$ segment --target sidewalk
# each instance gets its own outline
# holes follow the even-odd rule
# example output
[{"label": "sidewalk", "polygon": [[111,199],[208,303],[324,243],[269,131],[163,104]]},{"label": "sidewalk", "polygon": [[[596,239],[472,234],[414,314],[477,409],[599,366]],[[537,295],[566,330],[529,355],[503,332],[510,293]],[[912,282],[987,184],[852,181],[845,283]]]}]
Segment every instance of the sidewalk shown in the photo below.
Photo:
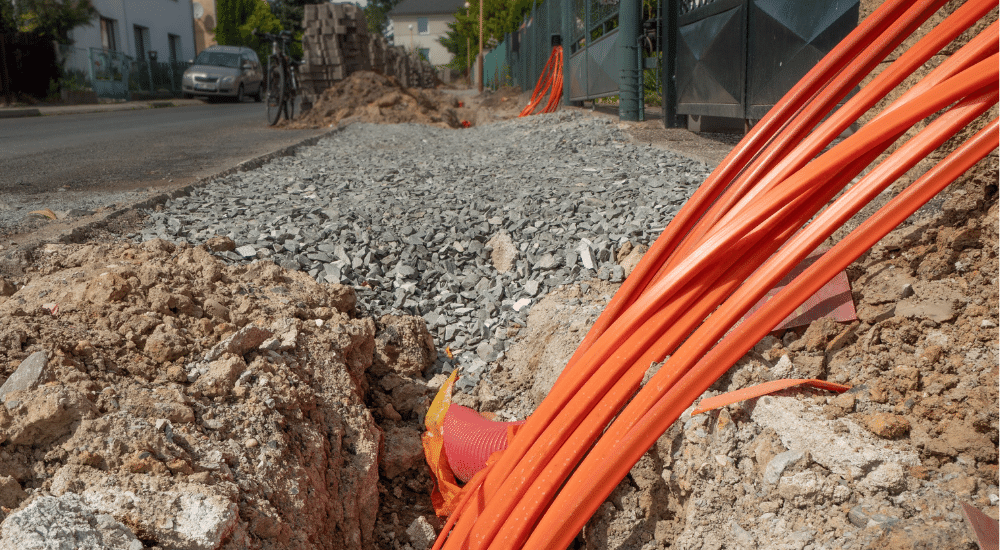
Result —
[{"label": "sidewalk", "polygon": [[165,99],[92,104],[68,105],[45,105],[8,107],[0,106],[0,119],[41,116],[102,112],[158,108],[205,104],[201,99],[188,99],[170,98]]}]

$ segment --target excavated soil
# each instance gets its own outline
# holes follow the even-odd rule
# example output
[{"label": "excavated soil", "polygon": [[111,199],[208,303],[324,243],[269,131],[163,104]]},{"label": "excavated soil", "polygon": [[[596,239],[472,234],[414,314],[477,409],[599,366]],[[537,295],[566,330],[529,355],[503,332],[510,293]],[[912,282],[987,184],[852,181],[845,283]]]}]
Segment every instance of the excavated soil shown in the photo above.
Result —
[{"label": "excavated soil", "polygon": [[464,119],[471,125],[474,120],[471,110],[460,106],[460,102],[456,97],[438,89],[405,88],[395,78],[368,71],[359,71],[352,74],[324,92],[302,116],[287,124],[287,128],[321,128],[354,122],[383,123],[418,123],[450,128],[462,128]]},{"label": "excavated soil", "polygon": [[[425,502],[430,485],[419,441],[419,419],[433,390],[420,375],[434,360],[432,343],[423,323],[409,318],[355,319],[354,292],[349,286],[317,284],[310,277],[263,262],[233,268],[212,256],[208,247],[177,246],[160,240],[140,244],[46,245],[25,278],[0,283],[0,373],[7,380],[22,362],[42,361],[37,372],[14,391],[5,386],[0,418],[0,503],[3,517],[42,498],[77,495],[84,504],[125,524],[149,548],[388,548],[418,514],[433,515]],[[32,540],[8,522],[1,547],[24,547]],[[216,250],[231,249],[233,242],[223,237],[210,243]],[[389,515],[387,504],[394,504],[402,513]],[[381,513],[389,526],[375,527]]]}]

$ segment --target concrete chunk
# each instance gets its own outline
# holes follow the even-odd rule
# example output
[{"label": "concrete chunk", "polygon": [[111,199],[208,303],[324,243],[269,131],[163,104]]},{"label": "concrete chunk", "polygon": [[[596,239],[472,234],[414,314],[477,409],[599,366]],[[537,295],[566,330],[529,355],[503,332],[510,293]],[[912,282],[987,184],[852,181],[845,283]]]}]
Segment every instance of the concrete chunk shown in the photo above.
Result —
[{"label": "concrete chunk", "polygon": [[14,372],[4,383],[0,388],[0,401],[5,401],[7,393],[15,391],[36,389],[47,364],[47,352],[39,351],[32,354],[21,363]]}]

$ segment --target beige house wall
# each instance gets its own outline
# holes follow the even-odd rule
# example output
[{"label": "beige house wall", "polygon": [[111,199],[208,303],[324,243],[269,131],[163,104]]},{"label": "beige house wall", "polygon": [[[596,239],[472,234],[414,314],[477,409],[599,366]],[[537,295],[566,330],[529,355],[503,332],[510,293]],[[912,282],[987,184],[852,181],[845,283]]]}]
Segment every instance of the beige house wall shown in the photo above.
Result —
[{"label": "beige house wall", "polygon": [[[423,48],[429,49],[429,59],[432,65],[443,65],[451,62],[452,54],[438,41],[448,33],[448,23],[453,22],[454,18],[451,14],[443,15],[415,16],[390,16],[394,33],[394,44],[405,48],[409,51],[414,51]],[[417,20],[421,17],[428,17],[428,34],[419,34]]]},{"label": "beige house wall", "polygon": [[209,46],[217,44],[214,34],[211,30],[217,25],[216,16],[216,7],[215,0],[194,0],[194,2],[200,4],[204,11],[202,17],[194,19],[194,30],[196,51],[195,55]]}]

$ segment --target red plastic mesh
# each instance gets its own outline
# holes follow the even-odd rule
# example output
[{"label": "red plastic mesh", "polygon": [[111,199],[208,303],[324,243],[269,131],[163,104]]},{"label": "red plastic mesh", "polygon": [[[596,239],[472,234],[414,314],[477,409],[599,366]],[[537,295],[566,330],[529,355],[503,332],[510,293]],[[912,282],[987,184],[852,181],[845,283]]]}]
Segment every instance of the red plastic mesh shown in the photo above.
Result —
[{"label": "red plastic mesh", "polygon": [[507,448],[508,427],[523,424],[523,421],[513,422],[497,422],[488,420],[473,410],[463,406],[452,404],[445,415],[443,428],[444,448],[448,462],[456,478],[465,483],[486,466],[487,459],[495,452]]},{"label": "red plastic mesh", "polygon": [[[849,282],[846,273],[841,271],[773,329],[780,330],[808,324],[820,318],[827,317],[839,322],[848,322],[857,319]],[[825,253],[827,249],[820,249],[809,255],[759,301],[747,313],[740,321],[741,322],[752,314]]]},{"label": "red plastic mesh", "polygon": [[1000,537],[1000,528],[998,528],[998,521],[988,516],[975,507],[965,502],[960,502],[967,518],[975,533],[981,550],[997,550],[1000,545],[997,538]]}]

